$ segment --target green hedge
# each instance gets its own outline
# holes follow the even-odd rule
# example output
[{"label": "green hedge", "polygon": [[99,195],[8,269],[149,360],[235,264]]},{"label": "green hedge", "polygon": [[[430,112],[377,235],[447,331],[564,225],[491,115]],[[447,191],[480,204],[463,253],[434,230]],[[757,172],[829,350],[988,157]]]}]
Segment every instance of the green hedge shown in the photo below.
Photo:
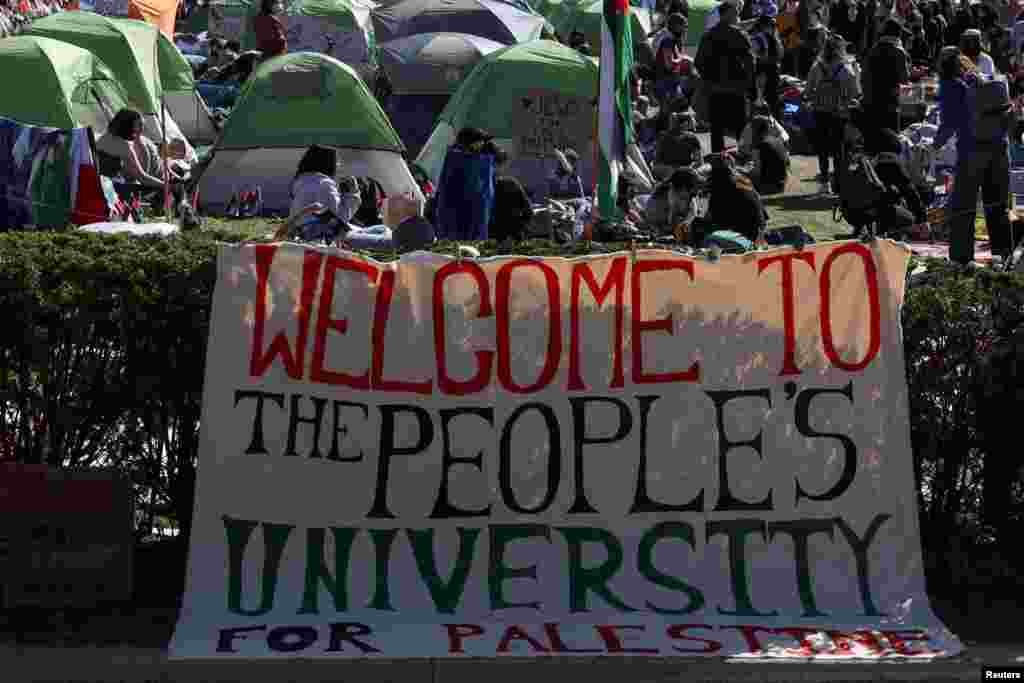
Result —
[{"label": "green hedge", "polygon": [[[190,523],[202,388],[217,240],[238,241],[230,234],[204,232],[167,238],[141,238],[73,233],[0,233],[0,408],[0,433],[9,437],[3,448],[16,459],[63,467],[116,466],[130,475],[137,485],[143,529],[154,514],[171,516],[187,529]],[[987,553],[1000,546],[1008,556],[1024,510],[1024,450],[1016,428],[1024,400],[1024,277],[981,270],[969,276],[937,262],[909,288],[903,318],[911,409],[911,432],[923,530],[929,557],[947,564],[950,552]],[[516,253],[569,255],[580,251],[539,240],[516,246]],[[476,245],[485,256],[501,252],[494,242]],[[455,244],[439,244],[438,252],[453,254]],[[382,261],[394,254],[373,254]]]}]

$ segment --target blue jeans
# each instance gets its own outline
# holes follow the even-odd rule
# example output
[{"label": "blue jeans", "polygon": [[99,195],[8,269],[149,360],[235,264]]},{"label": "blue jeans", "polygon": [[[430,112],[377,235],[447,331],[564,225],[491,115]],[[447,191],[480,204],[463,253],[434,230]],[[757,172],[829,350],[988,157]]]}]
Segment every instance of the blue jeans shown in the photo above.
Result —
[{"label": "blue jeans", "polygon": [[992,253],[1004,254],[1011,249],[1008,211],[1009,171],[1009,154],[1007,142],[994,143],[976,143],[971,150],[958,150],[954,185],[950,206],[951,212],[950,259],[955,262],[966,263],[974,259],[975,239],[975,218],[980,187],[986,218],[986,227],[990,236]]}]

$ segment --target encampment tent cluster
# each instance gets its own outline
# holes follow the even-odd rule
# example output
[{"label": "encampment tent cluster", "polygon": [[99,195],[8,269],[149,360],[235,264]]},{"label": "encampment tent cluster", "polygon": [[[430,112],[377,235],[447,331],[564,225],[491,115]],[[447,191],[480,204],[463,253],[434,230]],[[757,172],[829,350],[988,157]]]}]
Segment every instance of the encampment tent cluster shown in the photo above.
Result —
[{"label": "encampment tent cluster", "polygon": [[[191,68],[171,40],[150,23],[138,20],[109,17],[87,11],[72,11],[54,14],[35,21],[21,36],[0,40],[0,71],[5,74],[5,86],[20,82],[26,87],[6,87],[0,90],[0,115],[26,124],[52,127],[91,126],[96,136],[102,135],[113,115],[126,106],[136,109],[144,116],[146,134],[155,139],[162,139],[165,120],[168,139],[179,138],[197,144],[211,143],[216,134],[209,112],[196,90]],[[39,87],[41,78],[52,84],[52,89]]]},{"label": "encampment tent cluster", "polygon": [[[260,186],[265,211],[288,210],[290,181],[302,152],[313,144],[336,148],[348,174],[373,178],[386,192],[423,196],[409,169],[413,161],[436,183],[445,151],[461,126],[485,127],[511,157],[511,170],[527,178],[543,178],[553,149],[571,147],[586,152],[579,169],[588,185],[594,182],[593,154],[598,70],[596,61],[551,39],[562,33],[580,30],[593,42],[599,42],[602,4],[588,0],[552,0],[536,9],[524,0],[286,0],[279,15],[288,43],[288,55],[263,61],[232,96],[233,107],[214,116],[198,90],[198,67],[206,58],[205,47],[213,37],[237,41],[242,53],[256,46],[255,20],[262,4],[254,0],[216,0],[192,7],[178,19],[179,0],[82,0],[81,8],[36,19],[19,38],[0,41],[0,70],[26,86],[0,90],[0,115],[23,124],[58,128],[89,127],[98,140],[120,108],[133,108],[143,115],[145,135],[155,140],[186,139],[190,159],[205,154],[198,185],[201,209],[220,212],[238,191]],[[649,12],[639,9],[632,15],[636,43],[645,43],[651,27]],[[175,42],[176,30],[196,38],[189,44]],[[387,83],[387,97],[379,97],[381,83]]]}]

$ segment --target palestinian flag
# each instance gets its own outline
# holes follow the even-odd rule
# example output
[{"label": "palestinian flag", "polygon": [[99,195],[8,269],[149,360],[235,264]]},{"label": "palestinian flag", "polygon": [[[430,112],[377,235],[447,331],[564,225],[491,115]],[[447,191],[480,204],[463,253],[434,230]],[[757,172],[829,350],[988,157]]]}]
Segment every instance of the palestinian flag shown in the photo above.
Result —
[{"label": "palestinian flag", "polygon": [[617,216],[618,181],[626,160],[626,148],[633,143],[630,77],[633,64],[633,50],[630,20],[630,0],[604,0],[601,42],[598,131],[598,211],[602,218],[611,219]]}]

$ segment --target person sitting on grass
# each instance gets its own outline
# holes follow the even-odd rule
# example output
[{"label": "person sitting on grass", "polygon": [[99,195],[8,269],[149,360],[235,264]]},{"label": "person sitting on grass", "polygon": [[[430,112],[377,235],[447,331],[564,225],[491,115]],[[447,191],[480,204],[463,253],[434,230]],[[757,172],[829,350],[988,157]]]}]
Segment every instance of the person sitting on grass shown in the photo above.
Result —
[{"label": "person sitting on grass", "polygon": [[751,155],[753,163],[750,177],[756,189],[761,195],[778,194],[784,192],[789,173],[790,161],[789,152],[779,138],[772,134],[773,127],[771,118],[756,115],[751,122],[752,136]]},{"label": "person sitting on grass", "polygon": [[334,239],[340,234],[349,230],[351,221],[361,202],[358,185],[354,178],[345,178],[341,184],[335,178],[337,167],[337,152],[331,148],[314,145],[308,149],[300,161],[291,186],[292,201],[288,221],[279,232],[278,237],[283,238],[299,235],[306,240]]},{"label": "person sitting on grass", "polygon": [[548,179],[548,198],[555,199],[560,201],[583,200],[586,196],[582,180],[577,169],[579,158],[578,154],[572,149],[561,150],[555,149],[554,154],[556,164],[553,173]]},{"label": "person sitting on grass", "polygon": [[711,225],[720,230],[731,230],[743,235],[755,243],[763,232],[767,221],[767,214],[764,209],[760,195],[749,178],[737,172],[734,168],[732,159],[726,154],[711,155],[710,196],[707,217]]},{"label": "person sitting on grass", "polygon": [[694,199],[701,185],[701,179],[693,168],[681,168],[674,171],[669,179],[656,187],[644,210],[644,219],[649,229],[660,235],[673,235],[686,238],[696,216]]}]

